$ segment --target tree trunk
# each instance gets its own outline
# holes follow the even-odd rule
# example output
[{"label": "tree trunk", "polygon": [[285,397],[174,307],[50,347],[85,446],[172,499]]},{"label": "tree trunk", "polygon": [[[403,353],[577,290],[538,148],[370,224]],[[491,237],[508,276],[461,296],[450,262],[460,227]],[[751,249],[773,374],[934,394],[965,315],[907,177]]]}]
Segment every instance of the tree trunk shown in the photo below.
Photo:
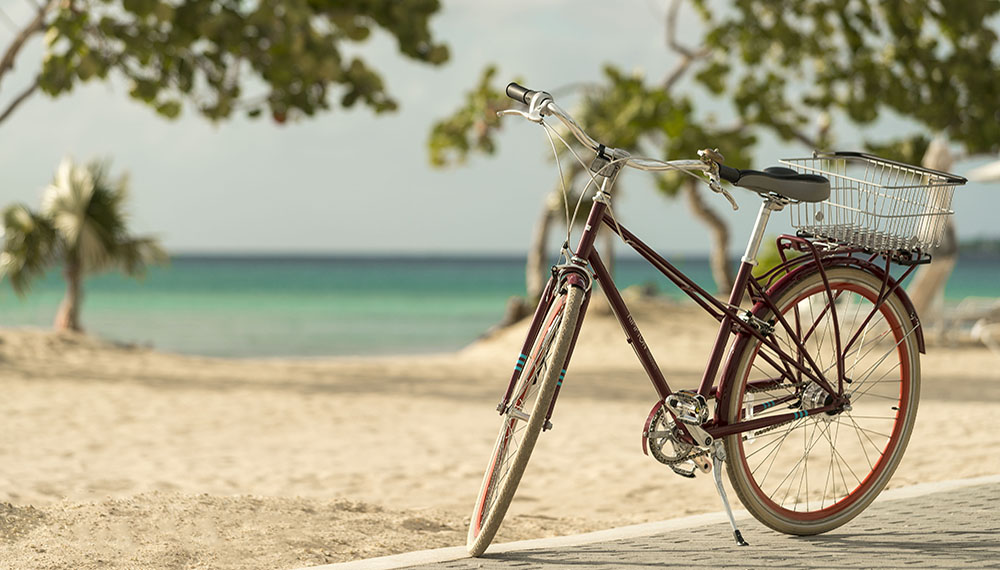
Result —
[{"label": "tree trunk", "polygon": [[528,253],[525,273],[527,304],[533,306],[540,297],[549,274],[547,266],[548,258],[546,250],[550,228],[557,212],[558,205],[561,201],[561,195],[557,189],[547,198],[535,227],[531,246]]},{"label": "tree trunk", "polygon": [[957,260],[957,241],[953,222],[949,218],[945,225],[944,233],[941,244],[930,252],[933,256],[932,263],[921,267],[916,271],[907,291],[916,312],[925,327],[939,324],[943,315],[944,297],[945,286],[953,270]]},{"label": "tree trunk", "polygon": [[695,216],[708,226],[712,240],[710,255],[710,265],[718,294],[727,295],[731,292],[733,283],[732,269],[728,257],[728,241],[729,235],[728,228],[723,219],[705,204],[698,189],[699,182],[694,180],[684,182],[684,190],[687,195],[691,209]]},{"label": "tree trunk", "polygon": [[[554,221],[564,221],[560,214],[565,206],[561,186],[557,186],[548,196],[535,226],[532,242],[527,258],[525,278],[527,303],[532,309],[539,299],[550,274],[547,248],[550,231]],[[604,238],[602,258],[610,274],[614,275],[615,256],[614,245],[619,236],[603,227],[597,229]],[[567,177],[570,184],[583,169],[578,168],[570,170]],[[585,220],[589,208],[582,211]],[[572,193],[569,200],[575,205]],[[576,243],[571,243],[569,247],[574,247]]]},{"label": "tree trunk", "polygon": [[64,277],[66,281],[66,294],[57,312],[54,327],[57,331],[67,331],[80,332],[82,329],[79,322],[79,307],[82,300],[82,291],[81,287],[82,275],[80,260],[74,256],[70,256],[64,269]]},{"label": "tree trunk", "polygon": [[[944,232],[940,245],[929,252],[933,257],[932,263],[922,266],[917,270],[907,291],[916,311],[925,327],[937,325],[942,317],[944,301],[944,289],[957,260],[957,239],[950,215],[945,224]],[[927,149],[922,162],[924,167],[949,172],[953,166],[953,159],[944,140],[936,138]]]}]

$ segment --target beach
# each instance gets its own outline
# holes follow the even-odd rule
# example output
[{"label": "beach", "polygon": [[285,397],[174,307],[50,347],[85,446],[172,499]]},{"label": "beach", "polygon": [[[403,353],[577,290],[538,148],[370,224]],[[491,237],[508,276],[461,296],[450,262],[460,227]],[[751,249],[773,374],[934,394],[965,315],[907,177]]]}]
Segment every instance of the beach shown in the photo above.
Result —
[{"label": "beach", "polygon": [[[75,335],[59,335],[36,329],[0,329],[0,462],[0,562],[10,568],[293,568],[464,543],[469,514],[500,421],[494,408],[513,366],[523,336],[523,322],[454,352],[426,355],[319,358],[214,358],[172,354]],[[596,302],[583,330],[553,418],[554,428],[540,439],[497,541],[553,536],[721,510],[710,476],[686,481],[642,453],[640,433],[655,396],[615,320]],[[1000,433],[982,427],[1000,408],[1000,359],[978,344],[954,339],[947,344],[930,342],[922,361],[922,400],[909,448],[889,487],[1000,473]],[[716,329],[714,322],[689,305],[652,298],[632,306],[637,320],[672,388],[696,385]]]}]

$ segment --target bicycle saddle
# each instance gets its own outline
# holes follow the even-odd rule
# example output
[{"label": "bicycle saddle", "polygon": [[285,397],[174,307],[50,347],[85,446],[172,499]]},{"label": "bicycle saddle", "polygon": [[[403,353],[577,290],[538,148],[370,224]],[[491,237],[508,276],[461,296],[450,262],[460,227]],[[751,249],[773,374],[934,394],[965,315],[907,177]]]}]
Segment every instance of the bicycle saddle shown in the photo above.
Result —
[{"label": "bicycle saddle", "polygon": [[729,167],[720,164],[720,176],[735,185],[752,190],[759,193],[774,193],[798,202],[820,202],[830,197],[830,184],[827,178],[812,174],[801,174],[792,169],[784,167],[769,167],[761,171],[746,169],[742,170]]}]

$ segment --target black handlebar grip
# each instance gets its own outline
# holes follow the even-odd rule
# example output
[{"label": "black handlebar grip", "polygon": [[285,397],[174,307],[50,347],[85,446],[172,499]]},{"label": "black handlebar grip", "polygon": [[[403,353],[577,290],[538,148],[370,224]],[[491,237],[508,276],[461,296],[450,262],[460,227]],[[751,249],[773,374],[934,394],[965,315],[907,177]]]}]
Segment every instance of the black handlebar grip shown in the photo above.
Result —
[{"label": "black handlebar grip", "polygon": [[530,104],[530,99],[535,93],[535,91],[530,90],[512,81],[506,88],[506,92],[507,96],[516,101],[526,104]]},{"label": "black handlebar grip", "polygon": [[740,179],[741,175],[741,170],[731,167],[725,165],[720,163],[719,166],[719,174],[722,179],[734,184]]}]

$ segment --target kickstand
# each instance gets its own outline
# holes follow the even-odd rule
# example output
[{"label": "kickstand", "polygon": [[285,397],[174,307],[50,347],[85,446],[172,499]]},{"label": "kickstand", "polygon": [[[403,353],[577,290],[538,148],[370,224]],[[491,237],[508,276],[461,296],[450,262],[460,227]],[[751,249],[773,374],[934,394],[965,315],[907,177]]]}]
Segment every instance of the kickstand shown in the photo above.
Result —
[{"label": "kickstand", "polygon": [[725,458],[725,452],[721,441],[717,441],[712,452],[713,462],[713,474],[717,490],[721,498],[733,530],[735,540],[739,546],[747,546],[749,545],[743,538],[738,528],[723,486],[721,476],[723,465]]}]

